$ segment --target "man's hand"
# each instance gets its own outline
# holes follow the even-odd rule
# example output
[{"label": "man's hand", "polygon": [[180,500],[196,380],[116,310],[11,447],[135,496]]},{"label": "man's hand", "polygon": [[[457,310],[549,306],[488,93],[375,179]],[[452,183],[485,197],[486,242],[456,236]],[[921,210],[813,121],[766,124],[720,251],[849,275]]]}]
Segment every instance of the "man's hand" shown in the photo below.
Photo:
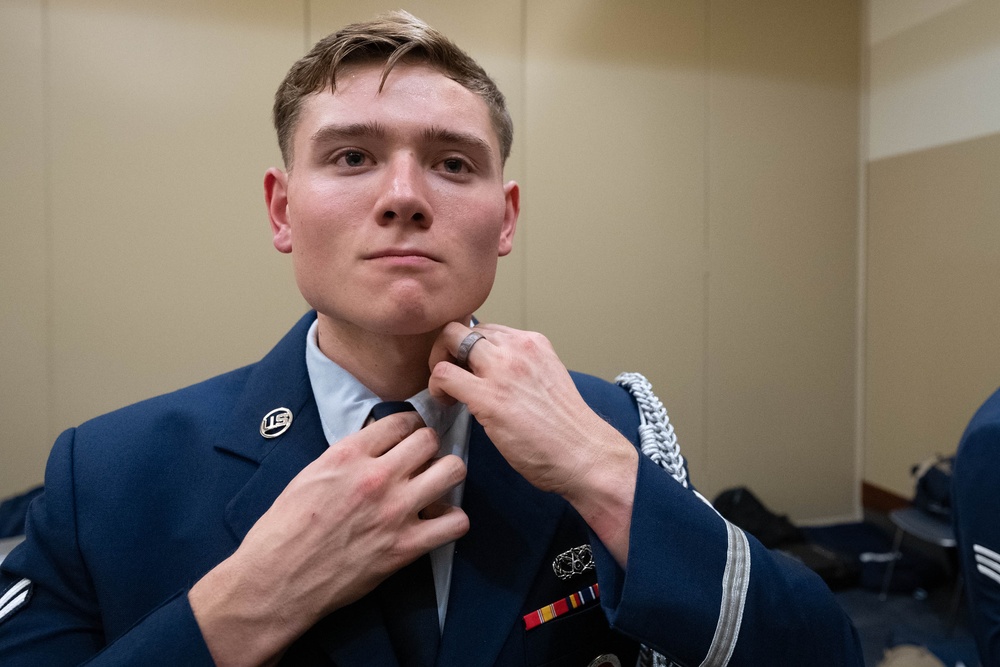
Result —
[{"label": "man's hand", "polygon": [[432,373],[429,384],[431,394],[444,402],[457,400],[465,403],[509,464],[536,487],[562,495],[577,509],[623,568],[627,559],[630,522],[639,455],[631,443],[589,408],[580,395],[566,369],[544,335],[491,324],[479,324],[474,329],[486,337],[475,344],[468,357],[468,370],[455,364],[459,346],[472,329],[459,323],[448,323],[437,340],[430,358]]},{"label": "man's hand", "polygon": [[[251,529],[237,551],[194,585],[188,598],[216,664],[266,664],[279,658],[288,645],[325,615],[364,596],[395,571],[437,547],[459,538],[468,531],[468,518],[459,507],[440,507],[439,499],[465,478],[465,465],[456,455],[436,459],[439,441],[433,430],[425,428],[415,411],[389,416],[338,442],[298,474]],[[436,509],[421,518],[417,514],[430,505]]]}]

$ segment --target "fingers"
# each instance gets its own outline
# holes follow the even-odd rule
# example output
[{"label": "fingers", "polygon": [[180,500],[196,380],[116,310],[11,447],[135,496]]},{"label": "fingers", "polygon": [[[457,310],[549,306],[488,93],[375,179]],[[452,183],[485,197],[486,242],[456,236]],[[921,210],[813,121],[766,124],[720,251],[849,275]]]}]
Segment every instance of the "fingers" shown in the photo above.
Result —
[{"label": "fingers", "polygon": [[425,427],[417,430],[389,449],[378,458],[389,469],[397,471],[399,477],[408,479],[425,471],[439,453],[439,438],[433,429]]},{"label": "fingers", "polygon": [[544,337],[533,332],[522,331],[499,324],[481,323],[472,328],[457,322],[450,322],[445,326],[435,342],[430,355],[429,364],[432,371],[440,362],[449,362],[456,365],[461,354],[460,349],[470,334],[475,332],[483,336],[467,350],[465,368],[477,375],[482,375],[481,369],[488,369],[502,354],[501,350],[506,347],[520,348],[526,344],[537,345],[544,340],[544,348],[551,351],[551,346]]},{"label": "fingers", "polygon": [[423,516],[428,519],[441,512],[440,506],[443,497],[465,479],[467,469],[463,461],[458,456],[448,455],[435,460],[423,471],[412,477],[409,483],[407,492],[410,500],[418,511],[427,509],[429,513]]},{"label": "fingers", "polygon": [[410,411],[393,414],[372,423],[341,441],[338,446],[345,444],[358,447],[370,456],[379,457],[391,450],[398,444],[425,426],[423,420],[416,411]]},{"label": "fingers", "polygon": [[469,519],[466,513],[459,507],[443,504],[439,504],[439,510],[434,517],[419,522],[418,535],[415,539],[416,549],[422,553],[426,553],[440,546],[457,540],[467,533],[470,527]]},{"label": "fingers", "polygon": [[[432,370],[439,363],[444,361],[457,364],[460,346],[465,339],[474,329],[456,322],[450,322],[445,326],[435,342],[429,358],[429,365]],[[489,340],[482,339],[475,343],[468,354],[466,366],[471,367],[472,354],[475,348],[486,345]],[[478,324],[475,330],[481,332]]]},{"label": "fingers", "polygon": [[416,412],[394,414],[372,423],[329,448],[313,465],[336,468],[344,466],[346,461],[360,457],[377,466],[371,484],[375,486],[399,484],[408,487],[401,499],[416,517],[417,511],[432,505],[465,479],[466,470],[464,462],[456,455],[437,458],[440,447],[439,438],[434,430],[425,426]]},{"label": "fingers", "polygon": [[[446,515],[447,505],[442,498],[465,479],[467,469],[460,456],[450,455],[438,458],[440,443],[436,432],[432,428],[421,427],[406,435],[397,443],[389,447],[377,458],[386,471],[406,486],[404,501],[416,516],[418,510],[429,510],[420,518],[428,519]],[[373,428],[404,414],[400,413],[385,418],[368,426],[365,430]],[[393,433],[404,432],[398,430]]]},{"label": "fingers", "polygon": [[419,518],[423,520],[428,520],[437,518],[444,515],[452,505],[442,498],[434,501],[422,509],[418,514]]},{"label": "fingers", "polygon": [[[495,346],[483,332],[488,331],[499,331],[488,325],[478,325],[473,329],[460,323],[452,322],[446,325],[434,343],[429,359],[429,363],[432,374],[428,385],[431,395],[440,402],[451,405],[457,400],[468,404],[470,399],[477,391],[477,378],[489,365],[488,358],[497,351]],[[467,344],[464,352],[459,350],[473,331],[482,335],[470,348]],[[464,367],[458,364],[459,356],[466,356],[466,363]]]},{"label": "fingers", "polygon": [[435,342],[432,348],[429,360],[430,367],[433,368],[438,363],[444,361],[455,362],[458,347],[462,339],[473,330],[469,327],[456,322],[449,322],[442,330]]},{"label": "fingers", "polygon": [[409,526],[401,536],[400,545],[408,545],[404,548],[415,555],[426,553],[446,543],[456,540],[469,531],[469,520],[464,511],[446,501],[445,496],[466,478],[466,467],[462,459],[454,455],[448,455],[432,461],[426,468],[404,482],[405,488],[403,503],[410,518],[405,522]]},{"label": "fingers", "polygon": [[[433,366],[431,376],[428,383],[428,390],[433,398],[446,405],[451,405],[458,401],[468,404],[468,397],[474,395],[472,387],[474,383],[474,376],[469,372],[451,363],[442,361]],[[464,391],[462,387],[467,387]]]}]

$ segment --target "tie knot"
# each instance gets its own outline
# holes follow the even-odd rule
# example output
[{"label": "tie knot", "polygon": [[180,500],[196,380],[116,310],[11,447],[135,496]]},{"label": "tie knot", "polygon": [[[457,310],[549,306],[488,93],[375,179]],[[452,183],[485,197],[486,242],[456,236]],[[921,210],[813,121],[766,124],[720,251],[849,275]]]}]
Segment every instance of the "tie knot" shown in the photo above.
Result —
[{"label": "tie knot", "polygon": [[406,401],[386,401],[377,404],[372,408],[371,413],[373,420],[378,420],[390,415],[401,412],[415,411],[414,405]]}]

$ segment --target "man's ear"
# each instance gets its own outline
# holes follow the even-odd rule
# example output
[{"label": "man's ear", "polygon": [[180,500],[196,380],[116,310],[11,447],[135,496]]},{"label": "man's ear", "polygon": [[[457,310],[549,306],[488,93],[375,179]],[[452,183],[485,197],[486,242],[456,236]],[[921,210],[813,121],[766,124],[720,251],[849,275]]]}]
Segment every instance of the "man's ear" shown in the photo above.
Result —
[{"label": "man's ear", "polygon": [[510,181],[504,186],[506,207],[503,224],[499,240],[498,256],[502,257],[507,255],[511,252],[513,245],[513,239],[519,215],[520,206],[519,195],[519,185],[514,181]]},{"label": "man's ear", "polygon": [[265,200],[273,236],[273,243],[276,249],[283,253],[290,253],[292,249],[292,236],[288,218],[287,184],[288,178],[287,173],[272,166],[267,171],[264,178],[264,188]]}]

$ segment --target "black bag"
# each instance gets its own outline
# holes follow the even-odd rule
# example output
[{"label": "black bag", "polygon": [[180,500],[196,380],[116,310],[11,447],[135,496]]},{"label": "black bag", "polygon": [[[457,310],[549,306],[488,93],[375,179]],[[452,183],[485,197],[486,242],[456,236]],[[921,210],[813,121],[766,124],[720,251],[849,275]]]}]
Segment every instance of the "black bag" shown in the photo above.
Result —
[{"label": "black bag", "polygon": [[915,489],[913,505],[928,514],[947,521],[951,521],[951,490],[953,457],[944,457],[938,455],[912,467],[911,474],[915,479]]},{"label": "black bag", "polygon": [[856,585],[860,577],[860,563],[856,557],[843,554],[810,541],[804,531],[792,524],[787,517],[773,513],[746,487],[738,487],[721,492],[712,504],[724,518],[755,537],[768,549],[775,549],[801,562],[820,576],[832,590],[837,590]]},{"label": "black bag", "polygon": [[768,549],[777,548],[791,544],[805,542],[806,538],[802,532],[790,522],[786,516],[777,515],[768,510],[758,498],[746,487],[738,487],[721,492],[714,500],[713,506],[727,520],[755,537]]}]

